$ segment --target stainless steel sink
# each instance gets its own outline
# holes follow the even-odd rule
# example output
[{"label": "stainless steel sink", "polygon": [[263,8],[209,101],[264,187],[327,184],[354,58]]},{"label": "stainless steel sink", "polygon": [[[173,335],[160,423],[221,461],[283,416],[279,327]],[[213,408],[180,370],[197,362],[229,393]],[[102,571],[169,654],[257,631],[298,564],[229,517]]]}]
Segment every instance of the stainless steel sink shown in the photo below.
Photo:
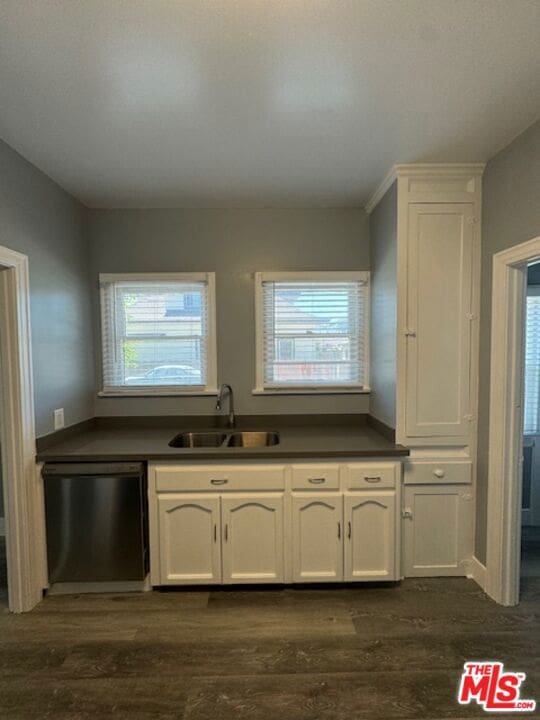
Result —
[{"label": "stainless steel sink", "polygon": [[219,447],[223,444],[227,437],[227,434],[220,431],[206,431],[202,432],[183,432],[174,437],[169,443],[169,447],[186,448],[209,447]]},{"label": "stainless steel sink", "polygon": [[272,431],[239,431],[231,434],[227,442],[228,447],[265,447],[277,445],[279,442],[279,433]]}]

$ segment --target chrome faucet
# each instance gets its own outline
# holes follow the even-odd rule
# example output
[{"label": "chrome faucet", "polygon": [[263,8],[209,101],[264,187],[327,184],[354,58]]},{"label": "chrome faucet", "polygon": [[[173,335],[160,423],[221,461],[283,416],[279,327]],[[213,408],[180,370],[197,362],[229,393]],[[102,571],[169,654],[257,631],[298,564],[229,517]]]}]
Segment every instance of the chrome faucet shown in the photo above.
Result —
[{"label": "chrome faucet", "polygon": [[228,384],[222,384],[219,391],[216,403],[216,410],[221,410],[223,397],[228,391],[229,397],[229,413],[228,424],[230,428],[235,428],[236,422],[234,411],[234,400],[233,391],[232,387]]}]

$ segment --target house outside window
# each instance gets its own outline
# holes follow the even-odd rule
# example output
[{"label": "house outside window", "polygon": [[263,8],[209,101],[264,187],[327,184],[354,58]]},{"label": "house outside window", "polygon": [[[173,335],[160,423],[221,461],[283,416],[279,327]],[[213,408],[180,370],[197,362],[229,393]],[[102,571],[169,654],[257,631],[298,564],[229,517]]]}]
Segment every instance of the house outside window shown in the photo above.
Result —
[{"label": "house outside window", "polygon": [[103,383],[102,394],[138,395],[203,394],[215,392],[216,385],[214,273],[157,274],[100,275],[102,331]]},{"label": "house outside window", "polygon": [[257,385],[254,392],[364,392],[369,390],[368,346],[369,334],[369,272],[325,272],[319,273],[256,273],[257,354]]}]

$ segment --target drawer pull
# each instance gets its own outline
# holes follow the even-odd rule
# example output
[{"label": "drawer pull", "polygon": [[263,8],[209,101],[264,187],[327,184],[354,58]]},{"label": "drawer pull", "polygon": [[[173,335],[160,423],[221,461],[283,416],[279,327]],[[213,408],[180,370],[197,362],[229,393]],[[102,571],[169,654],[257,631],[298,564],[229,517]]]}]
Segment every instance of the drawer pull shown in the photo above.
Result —
[{"label": "drawer pull", "polygon": [[312,484],[324,484],[326,479],[323,477],[319,478],[308,478],[308,482]]},{"label": "drawer pull", "polygon": [[214,485],[223,485],[228,483],[228,478],[213,478],[209,481]]},{"label": "drawer pull", "polygon": [[442,478],[446,475],[445,474],[444,470],[440,469],[435,469],[432,474],[438,478]]},{"label": "drawer pull", "polygon": [[381,476],[364,476],[365,481],[369,483],[377,483],[381,482],[382,479]]}]

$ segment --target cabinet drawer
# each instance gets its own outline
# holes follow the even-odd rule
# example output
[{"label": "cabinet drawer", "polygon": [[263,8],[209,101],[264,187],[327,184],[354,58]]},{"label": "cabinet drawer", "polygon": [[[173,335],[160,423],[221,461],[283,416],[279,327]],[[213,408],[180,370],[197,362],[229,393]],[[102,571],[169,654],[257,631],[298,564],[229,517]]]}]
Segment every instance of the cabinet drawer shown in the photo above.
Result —
[{"label": "cabinet drawer", "polygon": [[347,467],[347,489],[352,490],[368,489],[371,490],[382,488],[395,488],[398,475],[396,464],[378,464],[349,464]]},{"label": "cabinet drawer", "polygon": [[292,488],[295,490],[337,490],[339,487],[339,467],[336,465],[324,465],[314,464],[312,465],[303,465],[293,466],[292,471]]},{"label": "cabinet drawer", "polygon": [[470,484],[472,480],[472,463],[468,461],[431,462],[410,462],[405,465],[405,484],[411,485],[422,484]]},{"label": "cabinet drawer", "polygon": [[156,492],[177,492],[206,491],[222,492],[235,491],[284,490],[285,486],[284,471],[284,466],[268,466],[246,465],[238,466],[217,465],[213,466],[159,466],[155,468]]}]

